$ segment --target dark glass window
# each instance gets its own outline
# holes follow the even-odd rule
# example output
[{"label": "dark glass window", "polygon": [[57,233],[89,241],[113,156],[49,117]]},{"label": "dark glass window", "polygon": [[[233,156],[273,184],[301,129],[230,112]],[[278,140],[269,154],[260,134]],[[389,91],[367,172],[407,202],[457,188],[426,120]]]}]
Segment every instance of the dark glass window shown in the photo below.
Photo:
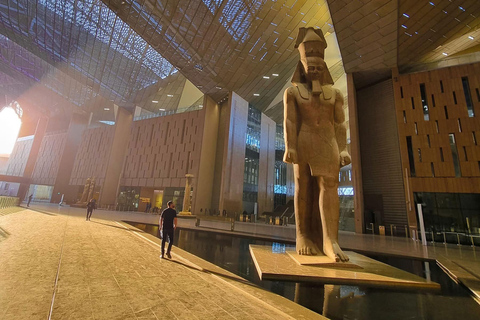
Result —
[{"label": "dark glass window", "polygon": [[474,89],[476,90],[476,93],[478,102],[480,102],[480,93],[478,88]]},{"label": "dark glass window", "polygon": [[440,81],[441,93],[445,93],[444,92],[443,82],[441,81]]},{"label": "dark glass window", "polygon": [[404,98],[403,91],[403,87],[401,86],[400,88],[401,98]]},{"label": "dark glass window", "polygon": [[454,103],[457,104],[457,99],[455,91],[453,91],[453,93]]},{"label": "dark glass window", "polygon": [[465,161],[468,161],[468,158],[467,151],[465,146],[463,146],[464,157]]},{"label": "dark glass window", "polygon": [[472,131],[472,137],[474,145],[477,145],[477,141],[475,131]]},{"label": "dark glass window", "polygon": [[411,136],[407,136],[406,138],[408,154],[410,170],[410,175],[413,177],[417,176],[416,175],[415,170],[415,166],[413,153],[412,140]]},{"label": "dark glass window", "polygon": [[436,106],[435,102],[435,98],[433,94],[431,95],[432,101],[432,106],[435,107]]},{"label": "dark glass window", "polygon": [[430,137],[431,136],[427,135],[427,140],[429,148],[431,147],[431,144]]},{"label": "dark glass window", "polygon": [[411,99],[412,109],[415,109],[414,99],[412,96]]},{"label": "dark glass window", "polygon": [[424,120],[427,121],[429,120],[429,109],[428,104],[426,91],[425,84],[421,83],[423,84],[420,84],[420,88],[422,103],[423,112],[424,116]]},{"label": "dark glass window", "polygon": [[474,108],[469,85],[468,77],[462,77],[462,83],[465,96],[468,113],[469,118],[470,117],[474,117]]},{"label": "dark glass window", "polygon": [[422,156],[421,149],[419,148],[417,148],[418,154],[419,162],[422,162]]},{"label": "dark glass window", "polygon": [[461,177],[461,172],[458,154],[458,152],[455,140],[455,134],[451,133],[450,132],[449,137],[450,145],[451,149],[454,166],[455,172],[455,176],[457,177]]},{"label": "dark glass window", "polygon": [[448,117],[448,113],[447,106],[444,106],[444,110],[446,119],[450,118]]}]

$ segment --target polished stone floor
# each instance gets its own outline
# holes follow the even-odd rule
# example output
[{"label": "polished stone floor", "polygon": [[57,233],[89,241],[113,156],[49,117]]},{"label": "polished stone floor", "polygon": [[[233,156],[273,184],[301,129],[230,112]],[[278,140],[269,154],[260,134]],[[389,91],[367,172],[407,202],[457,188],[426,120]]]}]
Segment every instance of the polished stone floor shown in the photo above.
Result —
[{"label": "polished stone floor", "polygon": [[31,210],[11,210],[0,215],[0,307],[0,319],[249,319],[323,319],[323,317],[284,298],[257,287],[235,275],[177,248],[173,252],[173,260],[159,260],[159,239],[128,226],[111,220],[120,218],[115,213],[95,214],[91,222],[85,221],[81,210],[65,210],[60,215],[54,206],[32,206]]},{"label": "polished stone floor", "polygon": [[[340,245],[345,249],[363,253],[387,255],[436,261],[454,279],[468,288],[480,304],[480,254],[478,247],[460,246],[450,244],[430,243],[425,247],[420,242],[405,238],[373,235],[367,234],[362,235],[349,232],[340,232]],[[249,223],[243,223],[242,228],[249,227],[250,233],[242,232],[233,232],[223,229],[228,224],[209,222],[208,227],[195,227],[195,219],[181,219],[179,224],[182,228],[193,229],[201,229],[205,231],[226,233],[253,237],[278,239],[294,242],[294,226],[285,227],[279,226],[264,226],[251,227]],[[158,216],[151,214],[97,210],[93,213],[95,219],[134,221],[149,224],[158,223]],[[57,205],[33,203],[31,209],[40,212],[62,215],[84,217],[84,209],[61,207]]]}]

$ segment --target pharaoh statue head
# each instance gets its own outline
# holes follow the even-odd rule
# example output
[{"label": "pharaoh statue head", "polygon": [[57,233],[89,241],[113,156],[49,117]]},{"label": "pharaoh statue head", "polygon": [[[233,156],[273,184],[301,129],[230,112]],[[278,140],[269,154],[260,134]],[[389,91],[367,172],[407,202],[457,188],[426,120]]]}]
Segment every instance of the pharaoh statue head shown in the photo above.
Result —
[{"label": "pharaoh statue head", "polygon": [[324,59],[324,54],[327,44],[321,29],[314,29],[312,26],[307,28],[300,28],[295,46],[298,50],[300,55],[300,60],[292,78],[292,83],[299,83],[316,82],[322,85],[332,84],[334,83]]}]

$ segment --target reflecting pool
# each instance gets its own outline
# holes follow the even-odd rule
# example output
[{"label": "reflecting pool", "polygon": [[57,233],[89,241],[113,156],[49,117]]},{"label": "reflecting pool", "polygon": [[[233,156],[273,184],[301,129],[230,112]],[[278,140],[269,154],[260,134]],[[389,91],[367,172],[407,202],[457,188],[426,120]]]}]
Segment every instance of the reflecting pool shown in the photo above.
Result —
[{"label": "reflecting pool", "polygon": [[[270,242],[200,230],[177,229],[174,244],[180,248],[246,279],[274,293],[281,295],[333,320],[344,319],[372,320],[377,319],[430,319],[434,320],[443,319],[479,319],[480,311],[480,305],[476,303],[464,287],[455,283],[433,262],[382,256],[369,256],[379,261],[428,279],[440,283],[442,288],[440,292],[434,293],[426,293],[410,292],[342,285],[321,285],[274,281],[263,281],[259,278],[249,252],[249,244],[272,246],[272,250],[284,251],[288,244],[276,242]],[[134,226],[157,237],[159,226],[134,223],[129,223]]]}]

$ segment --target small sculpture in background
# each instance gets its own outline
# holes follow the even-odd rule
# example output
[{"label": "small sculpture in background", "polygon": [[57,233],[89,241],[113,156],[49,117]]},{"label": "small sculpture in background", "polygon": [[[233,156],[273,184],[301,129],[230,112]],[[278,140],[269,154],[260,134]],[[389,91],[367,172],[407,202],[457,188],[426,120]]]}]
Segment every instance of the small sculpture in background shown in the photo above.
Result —
[{"label": "small sculpture in background", "polygon": [[88,197],[90,188],[91,180],[90,178],[87,178],[85,183],[84,188],[81,199],[76,203],[86,203],[88,198],[89,200],[90,198]]}]

